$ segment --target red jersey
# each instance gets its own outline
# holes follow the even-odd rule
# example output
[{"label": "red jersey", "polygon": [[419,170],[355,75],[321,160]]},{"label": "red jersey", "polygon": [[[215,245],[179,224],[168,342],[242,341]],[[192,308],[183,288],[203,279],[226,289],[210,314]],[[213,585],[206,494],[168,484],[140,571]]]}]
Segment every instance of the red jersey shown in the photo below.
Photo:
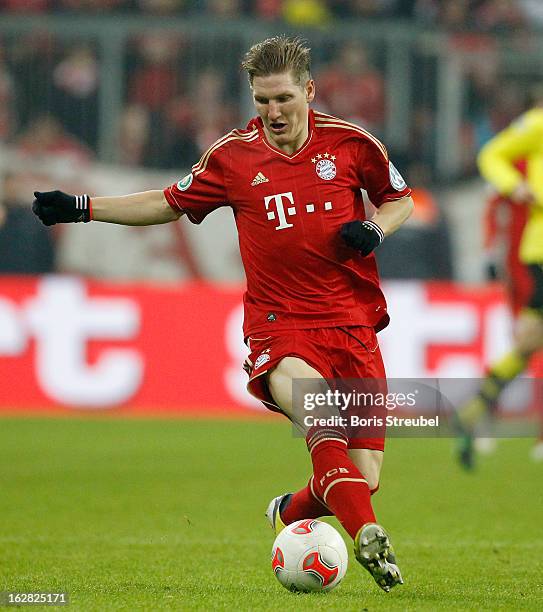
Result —
[{"label": "red jersey", "polygon": [[291,156],[277,149],[267,141],[260,118],[253,119],[245,130],[234,130],[212,145],[184,179],[164,190],[165,197],[174,210],[184,212],[193,223],[200,223],[213,209],[229,205],[233,210],[238,232],[241,256],[247,279],[247,289],[244,299],[244,337],[273,333],[281,330],[360,325],[383,329],[389,322],[384,296],[381,291],[374,255],[364,257],[343,243],[339,234],[342,224],[365,216],[361,189],[365,189],[374,206],[408,196],[410,192],[401,176],[389,160],[384,145],[365,130],[329,115],[309,110],[309,135],[303,146]]}]

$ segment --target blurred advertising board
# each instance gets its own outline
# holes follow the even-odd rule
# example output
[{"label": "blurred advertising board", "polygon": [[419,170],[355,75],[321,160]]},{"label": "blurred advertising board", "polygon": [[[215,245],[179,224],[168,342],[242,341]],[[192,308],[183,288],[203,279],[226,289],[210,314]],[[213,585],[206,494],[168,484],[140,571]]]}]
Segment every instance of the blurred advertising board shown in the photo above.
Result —
[{"label": "blurred advertising board", "polygon": [[[45,277],[0,277],[0,413],[57,413],[111,411],[132,414],[242,415],[263,413],[265,409],[245,392],[246,375],[240,367],[248,351],[241,338],[243,288],[237,285],[114,283],[63,276]],[[384,284],[392,322],[379,336],[389,377],[417,377],[476,378],[481,376],[486,362],[507,350],[511,336],[511,321],[502,290],[496,285],[468,288],[449,283],[393,282]]]}]

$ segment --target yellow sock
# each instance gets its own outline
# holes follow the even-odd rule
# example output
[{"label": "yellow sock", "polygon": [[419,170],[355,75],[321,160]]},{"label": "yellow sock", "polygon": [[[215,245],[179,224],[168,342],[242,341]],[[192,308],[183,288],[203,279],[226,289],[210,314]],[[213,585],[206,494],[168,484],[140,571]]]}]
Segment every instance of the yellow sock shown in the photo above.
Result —
[{"label": "yellow sock", "polygon": [[471,431],[481,419],[488,410],[488,402],[479,395],[477,395],[470,400],[459,410],[458,415],[463,426]]},{"label": "yellow sock", "polygon": [[489,373],[492,376],[502,380],[508,382],[514,379],[526,369],[528,360],[525,356],[515,351],[512,351],[507,354],[492,366]]},{"label": "yellow sock", "polygon": [[524,356],[515,351],[511,351],[497,362],[491,367],[488,374],[482,382],[480,389],[477,395],[467,402],[459,411],[458,415],[463,425],[470,430],[474,428],[484,415],[490,410],[492,406],[497,400],[501,392],[506,385],[524,371],[527,365],[528,359]]}]

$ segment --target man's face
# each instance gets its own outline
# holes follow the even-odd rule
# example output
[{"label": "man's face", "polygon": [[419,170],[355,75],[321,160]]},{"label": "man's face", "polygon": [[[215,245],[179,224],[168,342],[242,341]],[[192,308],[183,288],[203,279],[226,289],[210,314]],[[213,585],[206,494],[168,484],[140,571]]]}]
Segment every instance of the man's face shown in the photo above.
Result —
[{"label": "man's face", "polygon": [[307,137],[308,131],[308,115],[309,103],[314,99],[315,91],[313,80],[308,80],[305,86],[300,86],[289,72],[264,76],[257,76],[253,78],[252,90],[255,107],[263,122],[266,135],[270,143],[280,149],[291,154],[301,147]]}]

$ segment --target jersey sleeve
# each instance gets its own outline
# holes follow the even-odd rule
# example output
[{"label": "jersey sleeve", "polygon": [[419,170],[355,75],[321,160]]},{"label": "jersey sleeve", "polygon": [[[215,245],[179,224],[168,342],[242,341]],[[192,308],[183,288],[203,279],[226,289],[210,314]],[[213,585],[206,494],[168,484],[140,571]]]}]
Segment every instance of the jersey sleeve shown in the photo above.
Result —
[{"label": "jersey sleeve", "polygon": [[207,151],[197,165],[192,167],[192,172],[179,181],[164,189],[164,194],[171,207],[177,212],[185,213],[192,223],[200,224],[211,211],[228,204],[227,193],[223,169],[220,162],[220,158],[217,154]]},{"label": "jersey sleeve", "polygon": [[369,199],[374,206],[378,207],[386,202],[400,199],[409,196],[411,192],[400,173],[389,159],[386,149],[382,143],[372,136],[371,138],[358,141],[358,151],[356,172],[361,184],[361,187],[367,191]]},{"label": "jersey sleeve", "polygon": [[523,179],[523,174],[515,167],[515,162],[528,156],[540,147],[540,143],[543,138],[543,112],[539,110],[533,110],[523,115],[485,144],[479,153],[477,161],[481,175],[502,195],[509,196]]}]

